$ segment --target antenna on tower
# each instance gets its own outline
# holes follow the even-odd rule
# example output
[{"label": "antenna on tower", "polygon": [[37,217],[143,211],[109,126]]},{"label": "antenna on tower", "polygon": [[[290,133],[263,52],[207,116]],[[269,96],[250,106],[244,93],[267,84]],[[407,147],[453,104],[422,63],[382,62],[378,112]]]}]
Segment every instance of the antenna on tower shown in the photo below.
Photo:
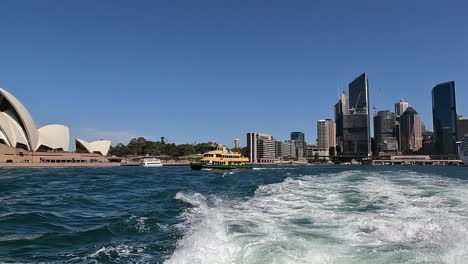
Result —
[{"label": "antenna on tower", "polygon": [[[374,114],[377,110],[378,104],[378,101],[374,99],[374,103],[373,106]],[[382,95],[382,89],[379,87],[377,91],[378,91],[377,94],[378,95],[374,98],[380,98]]]},{"label": "antenna on tower", "polygon": [[338,97],[339,99],[341,94],[340,93],[341,84],[340,80],[338,80],[339,84],[338,85]]}]

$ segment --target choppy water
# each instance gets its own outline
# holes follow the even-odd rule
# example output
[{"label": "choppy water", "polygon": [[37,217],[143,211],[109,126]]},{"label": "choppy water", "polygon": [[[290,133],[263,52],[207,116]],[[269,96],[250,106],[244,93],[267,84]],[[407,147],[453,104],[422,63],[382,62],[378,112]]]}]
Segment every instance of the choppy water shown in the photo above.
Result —
[{"label": "choppy water", "polygon": [[22,169],[0,170],[0,263],[165,263],[169,264],[228,263],[468,263],[468,168],[456,167],[343,167],[300,167],[268,168],[227,173],[191,171],[185,167],[176,168]]}]

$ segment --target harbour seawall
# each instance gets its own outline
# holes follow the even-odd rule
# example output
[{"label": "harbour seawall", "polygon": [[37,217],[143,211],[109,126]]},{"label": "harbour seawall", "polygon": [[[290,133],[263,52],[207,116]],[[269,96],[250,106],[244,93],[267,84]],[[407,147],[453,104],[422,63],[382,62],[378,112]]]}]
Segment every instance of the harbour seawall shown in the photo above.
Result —
[{"label": "harbour seawall", "polygon": [[119,163],[66,163],[42,163],[39,162],[35,163],[0,163],[0,168],[53,168],[80,167],[119,167],[122,165]]}]

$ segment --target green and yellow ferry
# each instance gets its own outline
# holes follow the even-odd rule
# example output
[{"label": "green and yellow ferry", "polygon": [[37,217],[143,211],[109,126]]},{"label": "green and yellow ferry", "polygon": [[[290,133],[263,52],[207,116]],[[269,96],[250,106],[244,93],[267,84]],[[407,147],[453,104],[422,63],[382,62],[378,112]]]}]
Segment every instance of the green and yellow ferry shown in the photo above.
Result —
[{"label": "green and yellow ferry", "polygon": [[249,162],[249,158],[243,157],[240,153],[228,151],[225,147],[221,147],[216,150],[205,153],[202,158],[199,162],[195,162],[190,164],[192,170],[213,169],[221,170],[244,169],[252,169],[253,167]]}]

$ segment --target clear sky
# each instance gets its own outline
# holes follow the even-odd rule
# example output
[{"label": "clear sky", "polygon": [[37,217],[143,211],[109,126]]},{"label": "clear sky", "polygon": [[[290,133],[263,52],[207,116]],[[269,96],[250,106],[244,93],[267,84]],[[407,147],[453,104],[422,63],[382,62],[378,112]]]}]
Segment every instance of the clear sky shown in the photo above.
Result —
[{"label": "clear sky", "polygon": [[73,135],[89,140],[104,138],[125,143],[133,137],[140,136],[155,140],[165,135],[170,142],[187,143],[214,140],[231,146],[233,138],[239,138],[245,146],[245,134],[250,131],[270,133],[279,139],[288,139],[290,131],[304,131],[308,142],[316,141],[316,120],[333,117],[333,106],[338,98],[339,90],[347,90],[347,84],[364,71],[369,75],[371,102],[378,110],[393,109],[393,104],[403,97],[419,112],[428,128],[432,128],[431,89],[435,84],[451,80],[456,80],[457,114],[468,114],[468,1],[347,1],[267,1],[181,0],[149,1],[134,0],[123,1],[113,0],[37,1],[5,0],[0,2],[0,86],[8,90],[24,103],[39,125],[61,123],[69,126]]}]

